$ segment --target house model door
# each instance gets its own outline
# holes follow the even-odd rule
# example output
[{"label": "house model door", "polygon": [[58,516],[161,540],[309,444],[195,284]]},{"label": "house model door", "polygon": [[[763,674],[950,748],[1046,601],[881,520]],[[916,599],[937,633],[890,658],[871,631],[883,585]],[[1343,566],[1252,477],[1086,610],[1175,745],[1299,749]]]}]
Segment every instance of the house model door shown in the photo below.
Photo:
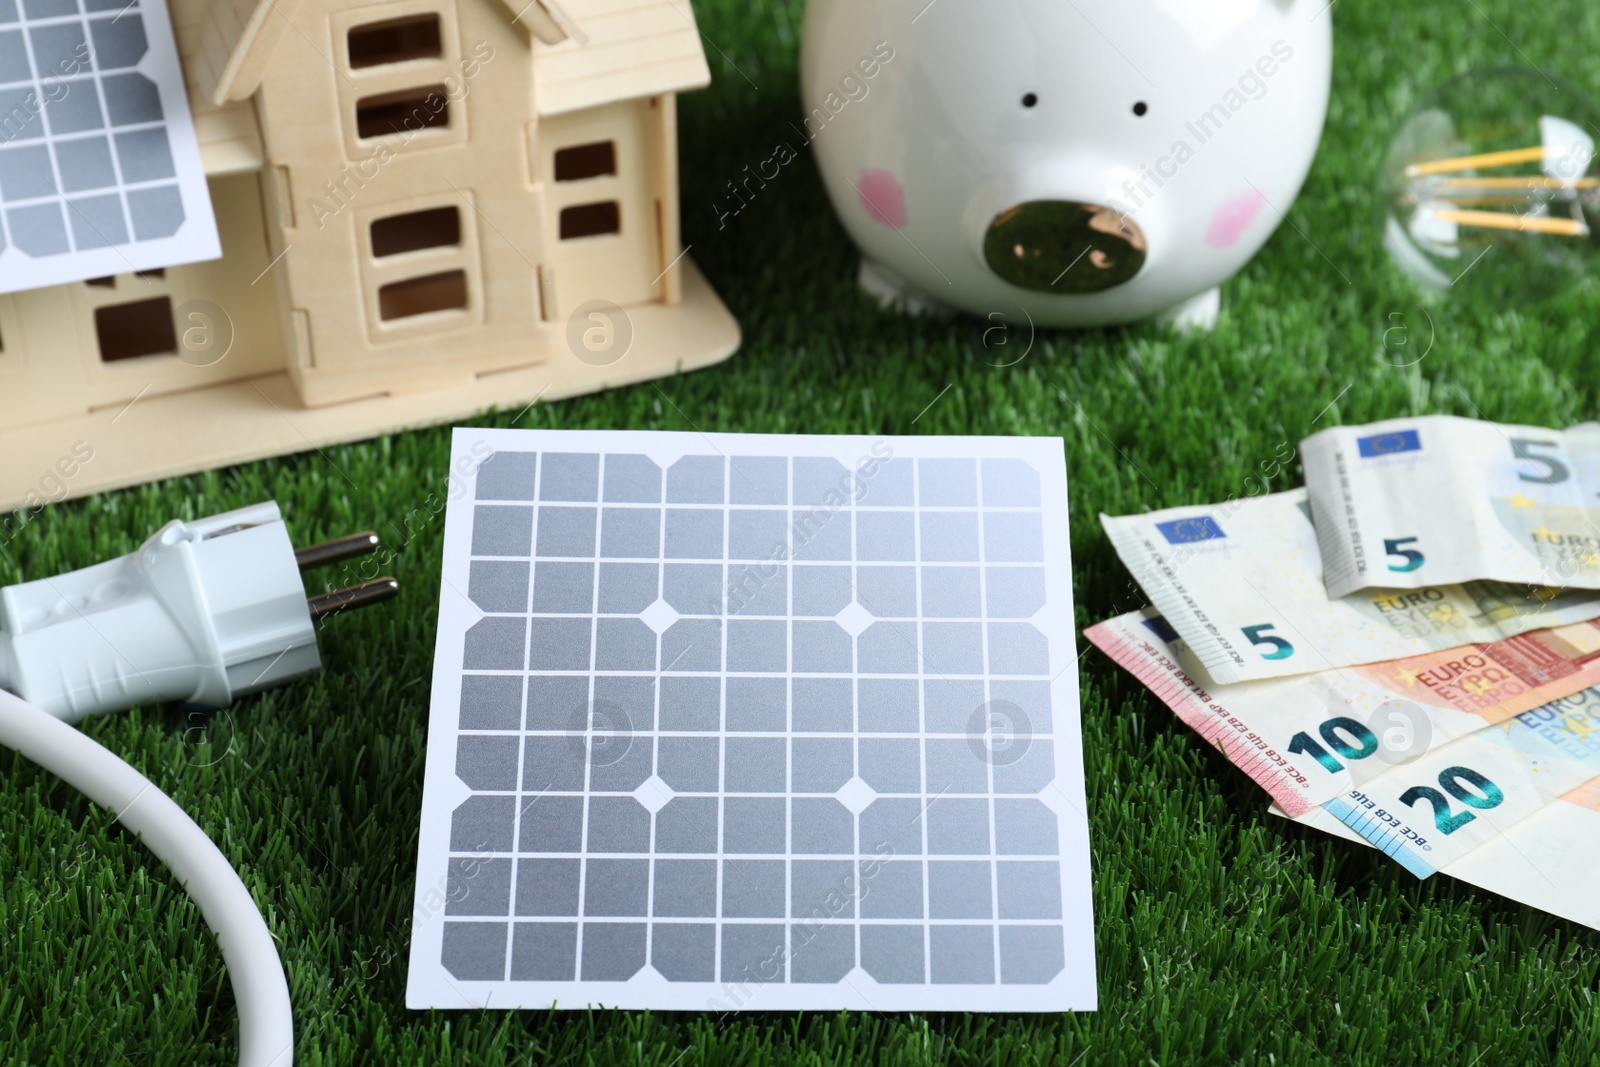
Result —
[{"label": "house model door", "polygon": [[540,129],[552,263],[543,270],[542,287],[545,319],[563,319],[590,300],[606,300],[621,306],[660,298],[661,228],[656,192],[660,184],[656,110],[646,98],[543,119]]}]

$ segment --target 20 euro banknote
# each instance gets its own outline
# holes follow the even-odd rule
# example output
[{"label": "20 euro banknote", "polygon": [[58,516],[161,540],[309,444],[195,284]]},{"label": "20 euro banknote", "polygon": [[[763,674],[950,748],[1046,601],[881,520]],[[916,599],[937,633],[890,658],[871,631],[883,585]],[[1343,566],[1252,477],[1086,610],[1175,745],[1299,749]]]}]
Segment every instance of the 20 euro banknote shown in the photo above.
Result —
[{"label": "20 euro banknote", "polygon": [[1509,829],[1600,774],[1600,689],[1585,689],[1433,749],[1324,804],[1325,808],[1419,877],[1429,876],[1503,836]]},{"label": "20 euro banknote", "polygon": [[1370,590],[1335,599],[1329,598],[1323,579],[1322,558],[1304,488],[1214,506],[1184,507],[1121,517],[1101,516],[1102,524],[1126,567],[1214,680],[1223,684],[1385,661],[1468,644],[1489,642],[1533,630],[1600,617],[1600,594],[1484,582],[1406,590]]},{"label": "20 euro banknote", "polygon": [[[1600,930],[1600,893],[1594,892],[1600,876],[1600,778],[1594,778],[1507,829],[1504,833],[1442,868],[1441,873],[1543,911]],[[1294,821],[1370,847],[1371,843],[1325,809],[1318,806]],[[1275,803],[1268,808],[1272,814],[1288,817]]]},{"label": "20 euro banknote", "polygon": [[1184,641],[1153,608],[1117,617],[1086,629],[1086,637],[1152,691],[1175,714],[1241,768],[1293,816],[1348,795],[1405,760],[1600,683],[1600,625],[1588,622],[1443,652],[1296,677],[1219,685],[1183,664],[1188,652]]},{"label": "20 euro banknote", "polygon": [[1369,586],[1414,589],[1479,579],[1600,590],[1600,424],[1586,423],[1562,431],[1441,416],[1425,416],[1322,431],[1302,441],[1301,448],[1329,595],[1338,598]]}]

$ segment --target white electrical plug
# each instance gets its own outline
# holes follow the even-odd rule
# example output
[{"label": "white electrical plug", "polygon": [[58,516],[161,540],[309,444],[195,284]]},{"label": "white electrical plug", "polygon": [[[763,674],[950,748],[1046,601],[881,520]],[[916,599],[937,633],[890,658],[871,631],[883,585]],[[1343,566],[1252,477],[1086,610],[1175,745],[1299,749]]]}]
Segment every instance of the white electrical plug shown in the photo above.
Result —
[{"label": "white electrical plug", "polygon": [[363,534],[296,553],[276,503],[266,502],[194,522],[171,521],[131,554],[73,572],[0,589],[0,687],[68,722],[133,706],[177,702],[215,708],[229,705],[235,698],[315,672],[321,666],[312,617],[395,593],[393,578],[308,600],[300,569],[372,549],[376,535]]},{"label": "white electrical plug", "polygon": [[393,597],[399,590],[393,577],[307,598],[300,571],[375,550],[377,535],[364,533],[295,551],[276,504],[267,502],[191,523],[169,522],[134,553],[71,573],[0,589],[0,742],[62,777],[115,815],[167,864],[216,932],[238,1005],[242,1067],[289,1067],[293,1060],[293,1022],[289,991],[273,938],[245,885],[209,837],[151,781],[86,735],[64,724],[87,716],[173,701],[221,708],[238,696],[310,674],[321,667],[314,628],[316,619]]}]

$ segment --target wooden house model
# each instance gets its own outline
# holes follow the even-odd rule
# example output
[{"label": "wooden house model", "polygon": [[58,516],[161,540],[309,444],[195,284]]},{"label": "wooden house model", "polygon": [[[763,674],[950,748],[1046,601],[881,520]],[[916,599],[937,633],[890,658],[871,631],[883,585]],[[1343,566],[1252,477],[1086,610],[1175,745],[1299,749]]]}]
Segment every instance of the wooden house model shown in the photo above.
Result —
[{"label": "wooden house model", "polygon": [[738,347],[739,327],[686,255],[679,236],[676,93],[708,84],[709,72],[688,0],[171,0],[169,5],[224,255],[223,259],[0,295],[0,508],[36,507],[44,485],[53,499],[464,416],[491,406],[509,408],[714,363]]}]

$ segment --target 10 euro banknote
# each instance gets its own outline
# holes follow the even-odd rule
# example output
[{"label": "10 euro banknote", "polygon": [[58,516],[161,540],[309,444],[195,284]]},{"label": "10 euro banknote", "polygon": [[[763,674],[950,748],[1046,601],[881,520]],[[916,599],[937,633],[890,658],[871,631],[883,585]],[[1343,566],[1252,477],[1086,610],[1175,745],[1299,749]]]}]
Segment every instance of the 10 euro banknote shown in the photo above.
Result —
[{"label": "10 euro banknote", "polygon": [[1324,585],[1322,559],[1304,488],[1220,505],[1178,508],[1121,517],[1100,516],[1103,525],[1124,564],[1213,680],[1221,684],[1322,671],[1346,666],[1387,661],[1468,644],[1491,642],[1525,632],[1600,617],[1600,594],[1484,582],[1403,590],[1368,590],[1331,600]]},{"label": "10 euro banknote", "polygon": [[1186,643],[1154,609],[1125,614],[1087,629],[1084,636],[1147,687],[1181,719],[1250,776],[1293,816],[1349,795],[1400,765],[1482,730],[1600,683],[1600,625],[1588,622],[1415,657],[1300,676],[1223,685],[1213,684],[1184,667]]},{"label": "10 euro banknote", "polygon": [[1323,430],[1300,444],[1329,596],[1338,597],[1372,587],[1418,589],[1479,579],[1600,590],[1600,424],[1586,423],[1563,431],[1442,416],[1427,416]]}]

